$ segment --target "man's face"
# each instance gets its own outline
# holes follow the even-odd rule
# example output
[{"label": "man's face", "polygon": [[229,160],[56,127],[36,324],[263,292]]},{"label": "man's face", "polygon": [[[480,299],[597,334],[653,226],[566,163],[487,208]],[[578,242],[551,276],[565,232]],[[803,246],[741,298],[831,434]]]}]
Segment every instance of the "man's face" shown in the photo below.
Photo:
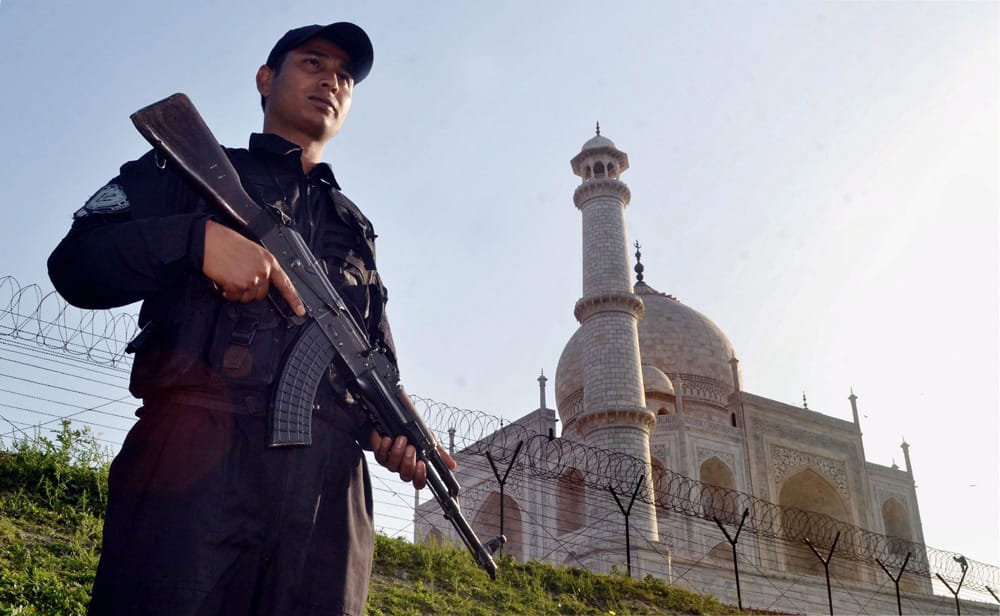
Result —
[{"label": "man's face", "polygon": [[301,140],[324,143],[338,133],[350,108],[354,81],[347,69],[350,59],[347,53],[337,45],[325,39],[316,38],[287,53],[278,72],[262,65],[257,74],[258,91],[266,98],[265,108],[264,131],[277,134],[305,147]]}]

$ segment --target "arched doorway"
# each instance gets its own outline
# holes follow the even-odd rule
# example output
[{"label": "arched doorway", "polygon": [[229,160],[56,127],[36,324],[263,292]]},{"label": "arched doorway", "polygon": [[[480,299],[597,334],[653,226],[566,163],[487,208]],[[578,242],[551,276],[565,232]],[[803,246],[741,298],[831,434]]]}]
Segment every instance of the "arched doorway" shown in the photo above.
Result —
[{"label": "arched doorway", "polygon": [[658,509],[657,516],[660,518],[666,515],[668,502],[670,476],[668,475],[662,462],[654,456],[651,460],[651,475],[650,480],[652,484],[655,503]]},{"label": "arched doorway", "polygon": [[701,493],[701,499],[702,511],[706,518],[710,519],[717,518],[724,523],[738,523],[736,512],[735,496],[728,491],[735,489],[734,475],[730,468],[718,456],[713,456],[704,462],[700,467],[699,478],[702,484]]},{"label": "arched doorway", "polygon": [[[813,469],[807,468],[791,476],[782,483],[778,501],[782,508],[782,529],[787,542],[785,552],[785,566],[787,570],[813,575],[824,575],[824,566],[805,542],[807,538],[825,559],[828,555],[838,529],[836,524],[815,514],[819,514],[847,524],[853,523],[847,504],[835,487]],[[857,568],[853,563],[834,554],[830,562],[831,579],[857,579]]]},{"label": "arched doorway", "polygon": [[[910,558],[909,563],[915,563],[914,559],[923,559],[922,553],[913,545],[914,537],[910,526],[909,515],[905,507],[896,498],[889,498],[882,505],[882,516],[885,534],[888,539],[888,551],[895,556],[900,567],[909,554]],[[919,587],[913,576],[904,574],[900,581],[901,588],[908,590],[915,590]]]},{"label": "arched doorway", "polygon": [[[503,533],[507,539],[502,552],[518,560],[523,560],[523,533],[522,510],[516,501],[508,495],[503,495],[504,515]],[[484,501],[475,516],[472,522],[473,529],[479,537],[481,541],[485,543],[500,534],[500,492],[492,492]]]},{"label": "arched doorway", "polygon": [[556,501],[557,508],[556,515],[556,529],[558,534],[575,531],[585,526],[586,512],[586,490],[583,480],[583,474],[577,469],[570,469],[559,478],[557,486]]},{"label": "arched doorway", "polygon": [[444,542],[444,537],[441,531],[436,528],[432,528],[424,537],[423,542],[424,544],[433,545],[442,545]]}]

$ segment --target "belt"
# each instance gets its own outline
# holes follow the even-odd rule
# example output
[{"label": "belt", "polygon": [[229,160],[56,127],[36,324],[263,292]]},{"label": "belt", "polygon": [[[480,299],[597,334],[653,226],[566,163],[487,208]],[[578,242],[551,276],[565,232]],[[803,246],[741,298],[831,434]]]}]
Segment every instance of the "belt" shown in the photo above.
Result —
[{"label": "belt", "polygon": [[168,408],[172,406],[180,405],[197,407],[212,411],[237,414],[256,415],[265,415],[270,407],[270,395],[264,392],[249,390],[238,390],[225,392],[219,391],[191,390],[165,391],[153,392],[143,397],[143,406]]}]

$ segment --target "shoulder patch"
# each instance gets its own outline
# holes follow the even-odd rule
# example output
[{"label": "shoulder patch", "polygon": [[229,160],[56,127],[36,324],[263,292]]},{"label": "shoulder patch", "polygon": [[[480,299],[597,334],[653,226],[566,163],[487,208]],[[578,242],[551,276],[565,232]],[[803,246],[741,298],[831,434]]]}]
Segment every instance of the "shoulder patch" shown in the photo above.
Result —
[{"label": "shoulder patch", "polygon": [[123,212],[130,209],[130,204],[123,188],[118,183],[109,183],[100,189],[86,202],[84,206],[74,213],[74,218],[79,219],[94,214],[111,214]]}]

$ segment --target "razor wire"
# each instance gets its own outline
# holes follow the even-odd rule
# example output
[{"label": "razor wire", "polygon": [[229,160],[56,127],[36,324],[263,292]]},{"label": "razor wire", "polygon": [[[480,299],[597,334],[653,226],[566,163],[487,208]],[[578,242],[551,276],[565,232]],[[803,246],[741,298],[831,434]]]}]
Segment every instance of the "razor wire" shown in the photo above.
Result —
[{"label": "razor wire", "polygon": [[[485,456],[488,451],[497,459],[509,458],[518,442],[525,442],[515,469],[552,482],[574,473],[586,487],[604,491],[610,486],[619,490],[649,472],[653,485],[641,488],[637,498],[661,510],[710,521],[716,516],[724,523],[737,524],[743,511],[750,511],[743,530],[754,535],[800,545],[807,539],[817,546],[830,547],[839,532],[834,554],[840,558],[875,565],[879,562],[899,568],[907,553],[911,554],[908,571],[928,576],[936,573],[956,582],[961,576],[961,555],[900,538],[885,535],[818,513],[773,503],[747,493],[702,482],[623,453],[601,449],[567,439],[531,432],[526,426],[476,411],[455,408],[426,398],[412,396],[429,427],[441,437],[452,430],[466,445],[462,450],[466,455]],[[969,565],[964,584],[979,591],[1000,586],[1000,567],[964,558]]]},{"label": "razor wire", "polygon": [[71,306],[54,291],[45,292],[36,284],[23,286],[12,276],[0,277],[0,336],[7,336],[20,340],[32,341],[44,347],[61,351],[73,356],[81,356],[96,364],[115,366],[131,362],[124,349],[127,341],[137,333],[137,318],[132,314],[106,310],[86,310]]},{"label": "razor wire", "polygon": [[[1000,587],[1000,568],[904,539],[883,535],[821,514],[773,503],[744,492],[708,484],[619,452],[600,449],[564,438],[534,432],[519,421],[511,422],[483,412],[457,408],[425,397],[411,396],[429,427],[438,434],[439,439],[456,441],[456,449],[475,456],[485,456],[487,452],[499,460],[509,458],[519,443],[524,443],[517,469],[543,479],[557,481],[573,472],[583,485],[603,491],[610,486],[619,490],[647,472],[653,481],[641,488],[636,499],[654,505],[657,509],[709,521],[716,517],[725,523],[735,524],[744,509],[750,511],[743,530],[757,536],[801,546],[806,538],[816,545],[829,547],[840,533],[834,555],[861,563],[900,566],[907,553],[912,554],[907,570],[924,575],[938,574],[955,582],[961,577],[961,561],[968,563],[964,586],[981,591]],[[121,312],[79,309],[67,304],[55,291],[45,293],[37,284],[22,286],[13,276],[0,277],[0,335],[28,342],[103,366],[126,367],[132,359],[125,352],[125,345],[138,331],[136,315]]]}]

